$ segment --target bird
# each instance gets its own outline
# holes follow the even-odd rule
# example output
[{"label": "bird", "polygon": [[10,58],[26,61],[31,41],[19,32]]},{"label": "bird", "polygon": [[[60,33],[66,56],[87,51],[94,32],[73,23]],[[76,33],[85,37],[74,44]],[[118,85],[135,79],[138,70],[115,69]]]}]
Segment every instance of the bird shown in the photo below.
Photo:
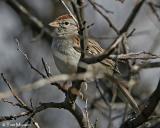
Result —
[{"label": "bird", "polygon": [[[80,39],[78,31],[79,31],[79,26],[77,23],[70,14],[64,14],[66,15],[59,16],[57,19],[50,23],[48,24],[52,27],[55,28],[55,32],[56,36],[57,37],[53,38],[52,45],[52,51],[55,63],[58,69],[61,73],[65,73],[69,74],[72,73],[76,73],[81,54],[80,47]],[[91,69],[104,71],[111,75],[115,72],[118,73],[119,71],[117,67],[115,62],[113,60],[109,59],[106,58],[106,59],[100,62],[95,63],[97,64],[88,65],[87,68],[91,70]],[[98,42],[90,38],[88,38],[87,49],[86,47],[87,56],[93,56],[103,54],[103,53],[105,50],[100,46]]]},{"label": "bird", "polygon": [[[53,29],[54,27],[55,36],[53,39],[51,48],[52,50],[54,61],[58,70],[62,73],[72,74],[77,72],[78,66],[80,60],[81,54],[80,40],[79,30],[79,26],[77,22],[75,20],[72,15],[68,14],[65,14],[60,16],[50,23],[49,24]],[[116,73],[118,77],[120,74],[119,70],[116,64],[112,59],[106,58],[105,59],[100,62],[99,62],[92,64],[85,65],[86,70],[92,70],[95,72],[102,72],[108,75],[112,76]],[[102,48],[96,40],[89,38],[88,37],[87,42],[86,54],[89,58],[90,57],[102,54],[106,51]],[[117,86],[122,93],[123,97],[122,101],[124,99],[128,101],[134,109],[135,108],[138,112],[138,108],[136,103],[132,97],[127,91],[128,90],[123,87]]]}]

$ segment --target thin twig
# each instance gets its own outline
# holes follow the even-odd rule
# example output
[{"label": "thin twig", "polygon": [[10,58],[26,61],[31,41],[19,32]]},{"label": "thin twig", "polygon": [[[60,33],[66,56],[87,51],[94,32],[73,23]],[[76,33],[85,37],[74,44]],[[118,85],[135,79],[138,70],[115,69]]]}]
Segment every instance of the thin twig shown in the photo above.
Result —
[{"label": "thin twig", "polygon": [[47,37],[51,39],[52,35],[52,32],[46,27],[45,26],[42,21],[33,15],[21,4],[20,3],[18,0],[5,0],[7,4],[8,3],[11,7],[15,8],[15,11],[16,9],[18,13],[21,12],[31,23],[39,29],[44,31],[44,32],[47,36]]},{"label": "thin twig", "polygon": [[97,6],[99,7],[107,13],[109,13],[113,14],[115,12],[108,10],[104,7],[98,3],[94,1],[93,3]]},{"label": "thin twig", "polygon": [[32,118],[31,120],[33,124],[36,128],[40,128],[39,124]]},{"label": "thin twig", "polygon": [[42,61],[42,63],[46,73],[48,77],[52,76],[52,75],[49,70],[49,68],[43,58],[41,59]]},{"label": "thin twig", "polygon": [[160,58],[160,55],[156,55],[151,53],[146,52],[142,51],[144,52],[131,53],[123,54],[115,55],[111,55],[107,58],[114,59],[122,60],[137,59],[145,60],[152,59],[156,59]]},{"label": "thin twig", "polygon": [[115,31],[118,36],[119,34],[119,32],[115,26],[114,24],[113,26],[113,24],[107,16],[100,11],[92,0],[88,0],[89,2],[98,13],[106,20],[111,28]]},{"label": "thin twig", "polygon": [[135,71],[135,73],[143,69],[154,68],[159,68],[160,66],[160,62],[146,62],[139,64],[135,64],[132,69],[134,73]]},{"label": "thin twig", "polygon": [[120,31],[120,34],[123,34],[121,33],[127,32],[128,28],[129,29],[133,22],[136,16],[140,10],[143,4],[146,0],[139,0],[133,9],[131,13],[124,24]]},{"label": "thin twig", "polygon": [[84,18],[84,8],[79,8],[78,10],[78,6],[83,6],[83,2],[81,0],[77,0],[77,5],[75,2],[71,1],[71,4],[73,8],[75,15],[76,15],[79,26],[79,30],[80,44],[81,52],[81,56],[80,60],[84,58],[85,56],[85,51],[87,47],[86,34],[86,24]]},{"label": "thin twig", "polygon": [[108,114],[109,112],[108,121],[109,119],[108,124],[108,128],[110,128],[112,125],[112,107],[109,102],[108,99],[107,101],[103,94],[98,84],[97,79],[96,81],[96,89],[97,87],[99,94],[100,92],[101,97],[105,103],[108,108]]},{"label": "thin twig", "polygon": [[24,57],[27,61],[31,68],[32,69],[35,71],[44,78],[46,78],[46,75],[45,75],[36,68],[33,66],[28,57],[27,54],[22,51],[20,47],[20,43],[18,38],[15,38],[15,40],[17,44],[17,49]]},{"label": "thin twig", "polygon": [[4,81],[10,90],[14,98],[18,101],[20,105],[17,106],[21,106],[19,107],[23,108],[30,111],[31,110],[22,100],[16,93],[16,92],[12,87],[10,83],[8,81],[4,76],[2,72],[1,75],[1,76]]},{"label": "thin twig", "polygon": [[76,18],[73,14],[70,9],[64,1],[62,0],[58,0],[60,1],[61,1],[61,2],[69,13],[77,24],[78,24],[78,22]]},{"label": "thin twig", "polygon": [[106,106],[110,108],[110,104],[108,100],[106,100],[106,98],[104,96],[103,92],[102,92],[100,87],[99,87],[97,79],[96,81],[95,79],[96,87],[97,88],[100,95],[106,105]]},{"label": "thin twig", "polygon": [[[45,75],[35,67],[33,66],[28,57],[27,54],[26,54],[20,49],[19,42],[18,38],[15,39],[17,43],[17,50],[21,52],[19,53],[22,53],[23,57],[24,56],[31,68],[32,69],[35,71],[44,78],[47,78],[48,75],[48,77],[52,75],[48,72],[47,67],[43,59],[42,62],[45,69],[47,76]],[[55,86],[63,92],[66,93],[67,90],[60,85],[61,84],[56,83],[52,83],[50,84]]]},{"label": "thin twig", "polygon": [[147,68],[156,68],[160,67],[160,62],[147,62],[149,63],[144,63],[137,65],[141,67],[140,68],[144,69]]},{"label": "thin twig", "polygon": [[32,112],[21,112],[21,113],[14,115],[8,116],[4,116],[0,117],[0,122],[12,120],[14,120],[21,117],[27,116]]},{"label": "thin twig", "polygon": [[154,4],[152,2],[148,2],[148,5],[152,11],[155,16],[157,17],[158,21],[160,21],[160,17],[155,8]]},{"label": "thin twig", "polygon": [[[46,86],[44,85],[49,85],[47,84],[63,81],[67,81],[82,80],[90,80],[94,78],[103,78],[104,76],[104,74],[102,73],[98,74],[94,72],[87,72],[85,73],[81,73],[65,74],[57,75],[49,77],[50,78],[41,79],[30,84],[25,84],[27,85],[22,86],[18,89],[14,89],[15,92],[23,92],[30,91]],[[10,91],[7,91],[3,93],[0,93],[0,99],[9,97],[10,95],[11,97]],[[67,92],[67,90],[64,91]]]},{"label": "thin twig", "polygon": [[15,103],[4,99],[0,100],[2,101],[9,104],[13,106],[16,106],[21,108],[22,105],[18,104],[20,103]]}]

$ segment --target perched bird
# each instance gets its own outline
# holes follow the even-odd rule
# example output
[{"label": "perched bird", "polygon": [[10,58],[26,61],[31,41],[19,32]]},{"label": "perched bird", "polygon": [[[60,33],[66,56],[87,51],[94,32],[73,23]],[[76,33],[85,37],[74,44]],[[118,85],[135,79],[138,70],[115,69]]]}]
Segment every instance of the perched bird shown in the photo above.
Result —
[{"label": "perched bird", "polygon": [[[76,50],[79,49],[80,49],[80,39],[78,31],[79,31],[79,26],[78,24],[72,16],[68,14],[67,14],[60,16],[55,20],[49,24],[51,27],[55,28],[55,32],[56,36],[57,37],[53,38],[52,47],[52,51],[55,63],[58,69],[61,73],[76,73],[81,54],[80,50]],[[87,65],[86,69],[89,70],[93,70],[96,72],[100,71],[105,73],[111,76],[115,73],[119,74],[119,71],[114,61],[106,58],[102,61],[94,64]],[[87,56],[92,56],[96,55],[103,54],[104,50],[95,40],[89,38],[88,41],[86,52],[87,52]],[[127,99],[131,104],[131,106],[135,107],[137,106],[133,103],[132,102],[134,100],[125,89],[118,86],[119,89],[122,93]]]},{"label": "perched bird", "polygon": [[[61,73],[75,73],[77,70],[78,63],[81,55],[80,50],[77,49],[80,49],[80,40],[78,32],[79,28],[78,25],[72,17],[71,15],[67,14],[59,17],[54,21],[49,24],[50,26],[55,28],[56,37],[53,40],[52,46],[52,50],[55,62],[55,63],[57,67]],[[114,72],[118,72],[117,65],[116,67],[115,62],[110,59],[106,59],[101,62],[99,62],[95,64],[88,65],[87,68],[96,70],[100,70],[104,71],[110,75],[114,74],[112,73]],[[92,39],[88,39],[88,45],[86,50],[87,52],[87,56],[91,56],[96,55],[103,54],[104,50],[96,41]]]}]

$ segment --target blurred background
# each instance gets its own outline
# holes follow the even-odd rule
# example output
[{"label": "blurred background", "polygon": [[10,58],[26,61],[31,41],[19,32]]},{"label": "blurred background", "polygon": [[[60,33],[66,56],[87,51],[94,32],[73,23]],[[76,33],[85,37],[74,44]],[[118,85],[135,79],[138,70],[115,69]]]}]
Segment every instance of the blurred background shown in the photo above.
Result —
[{"label": "blurred background", "polygon": [[[14,37],[18,37],[20,41],[20,47],[27,55],[32,64],[38,69],[45,73],[41,60],[43,57],[51,69],[51,74],[59,74],[54,62],[50,48],[52,39],[43,34],[43,30],[38,29],[19,11],[18,11],[4,0],[0,0],[0,73],[4,73],[6,77],[12,84],[16,88],[35,81],[42,77],[32,70],[24,57],[17,49],[17,45]],[[130,52],[136,52],[145,51],[160,55],[160,22],[148,5],[146,1],[138,14],[134,22],[129,30],[131,32],[134,27],[136,30],[132,37],[130,37],[128,43]],[[64,7],[59,0],[16,0],[26,7],[28,11],[42,21],[49,30],[54,31],[47,24],[60,15],[68,13]],[[96,12],[86,0],[85,13],[87,24],[95,23],[89,30],[89,36],[100,42],[100,44],[104,49],[111,44],[116,37],[116,35],[112,29],[108,25],[104,18]],[[64,110],[50,109],[42,112],[35,116],[35,119],[42,128],[79,128],[78,124],[74,117],[68,112]],[[98,0],[97,2],[108,10],[114,12],[107,14],[115,26],[119,29],[121,28],[138,0],[125,0],[123,3],[117,0]],[[151,94],[156,87],[160,76],[160,68],[150,68],[141,70],[137,76],[137,80],[138,82],[134,90],[136,94],[141,96],[142,100]],[[58,102],[64,100],[64,94],[59,91],[56,87],[50,86],[45,86],[45,87],[29,92],[19,94],[24,101],[28,104],[30,104],[30,99],[32,100],[33,106],[37,106],[41,102],[47,102],[51,101]],[[89,115],[93,124],[97,121],[97,128],[105,128],[109,124],[106,120],[107,111],[101,111],[97,109],[89,109]],[[0,116],[12,115],[21,111],[21,109],[0,101]],[[90,102],[98,95],[95,91],[96,87],[92,86],[91,88],[88,88],[88,96]],[[123,105],[119,104],[117,109],[114,105],[115,112],[112,117],[115,117],[122,114]],[[112,124],[112,128],[117,128],[121,122],[121,118],[115,118]],[[0,92],[6,91],[9,89],[0,78]],[[84,102],[77,100],[83,109],[85,107]],[[160,5],[159,0],[153,0],[152,2]],[[160,8],[157,8],[157,12],[160,16]],[[154,60],[148,60],[151,61],[159,61],[159,59]],[[13,97],[8,100],[14,101]],[[23,122],[24,118],[18,120]],[[93,93],[96,95],[93,97]],[[3,127],[1,124],[0,128]]]}]

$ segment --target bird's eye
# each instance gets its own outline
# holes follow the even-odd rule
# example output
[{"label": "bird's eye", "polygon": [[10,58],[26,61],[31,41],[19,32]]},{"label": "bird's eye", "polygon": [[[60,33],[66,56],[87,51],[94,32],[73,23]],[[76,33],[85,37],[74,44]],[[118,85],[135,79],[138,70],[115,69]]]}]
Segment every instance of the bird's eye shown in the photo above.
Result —
[{"label": "bird's eye", "polygon": [[66,25],[68,25],[70,23],[66,21],[66,22],[63,23]]}]

